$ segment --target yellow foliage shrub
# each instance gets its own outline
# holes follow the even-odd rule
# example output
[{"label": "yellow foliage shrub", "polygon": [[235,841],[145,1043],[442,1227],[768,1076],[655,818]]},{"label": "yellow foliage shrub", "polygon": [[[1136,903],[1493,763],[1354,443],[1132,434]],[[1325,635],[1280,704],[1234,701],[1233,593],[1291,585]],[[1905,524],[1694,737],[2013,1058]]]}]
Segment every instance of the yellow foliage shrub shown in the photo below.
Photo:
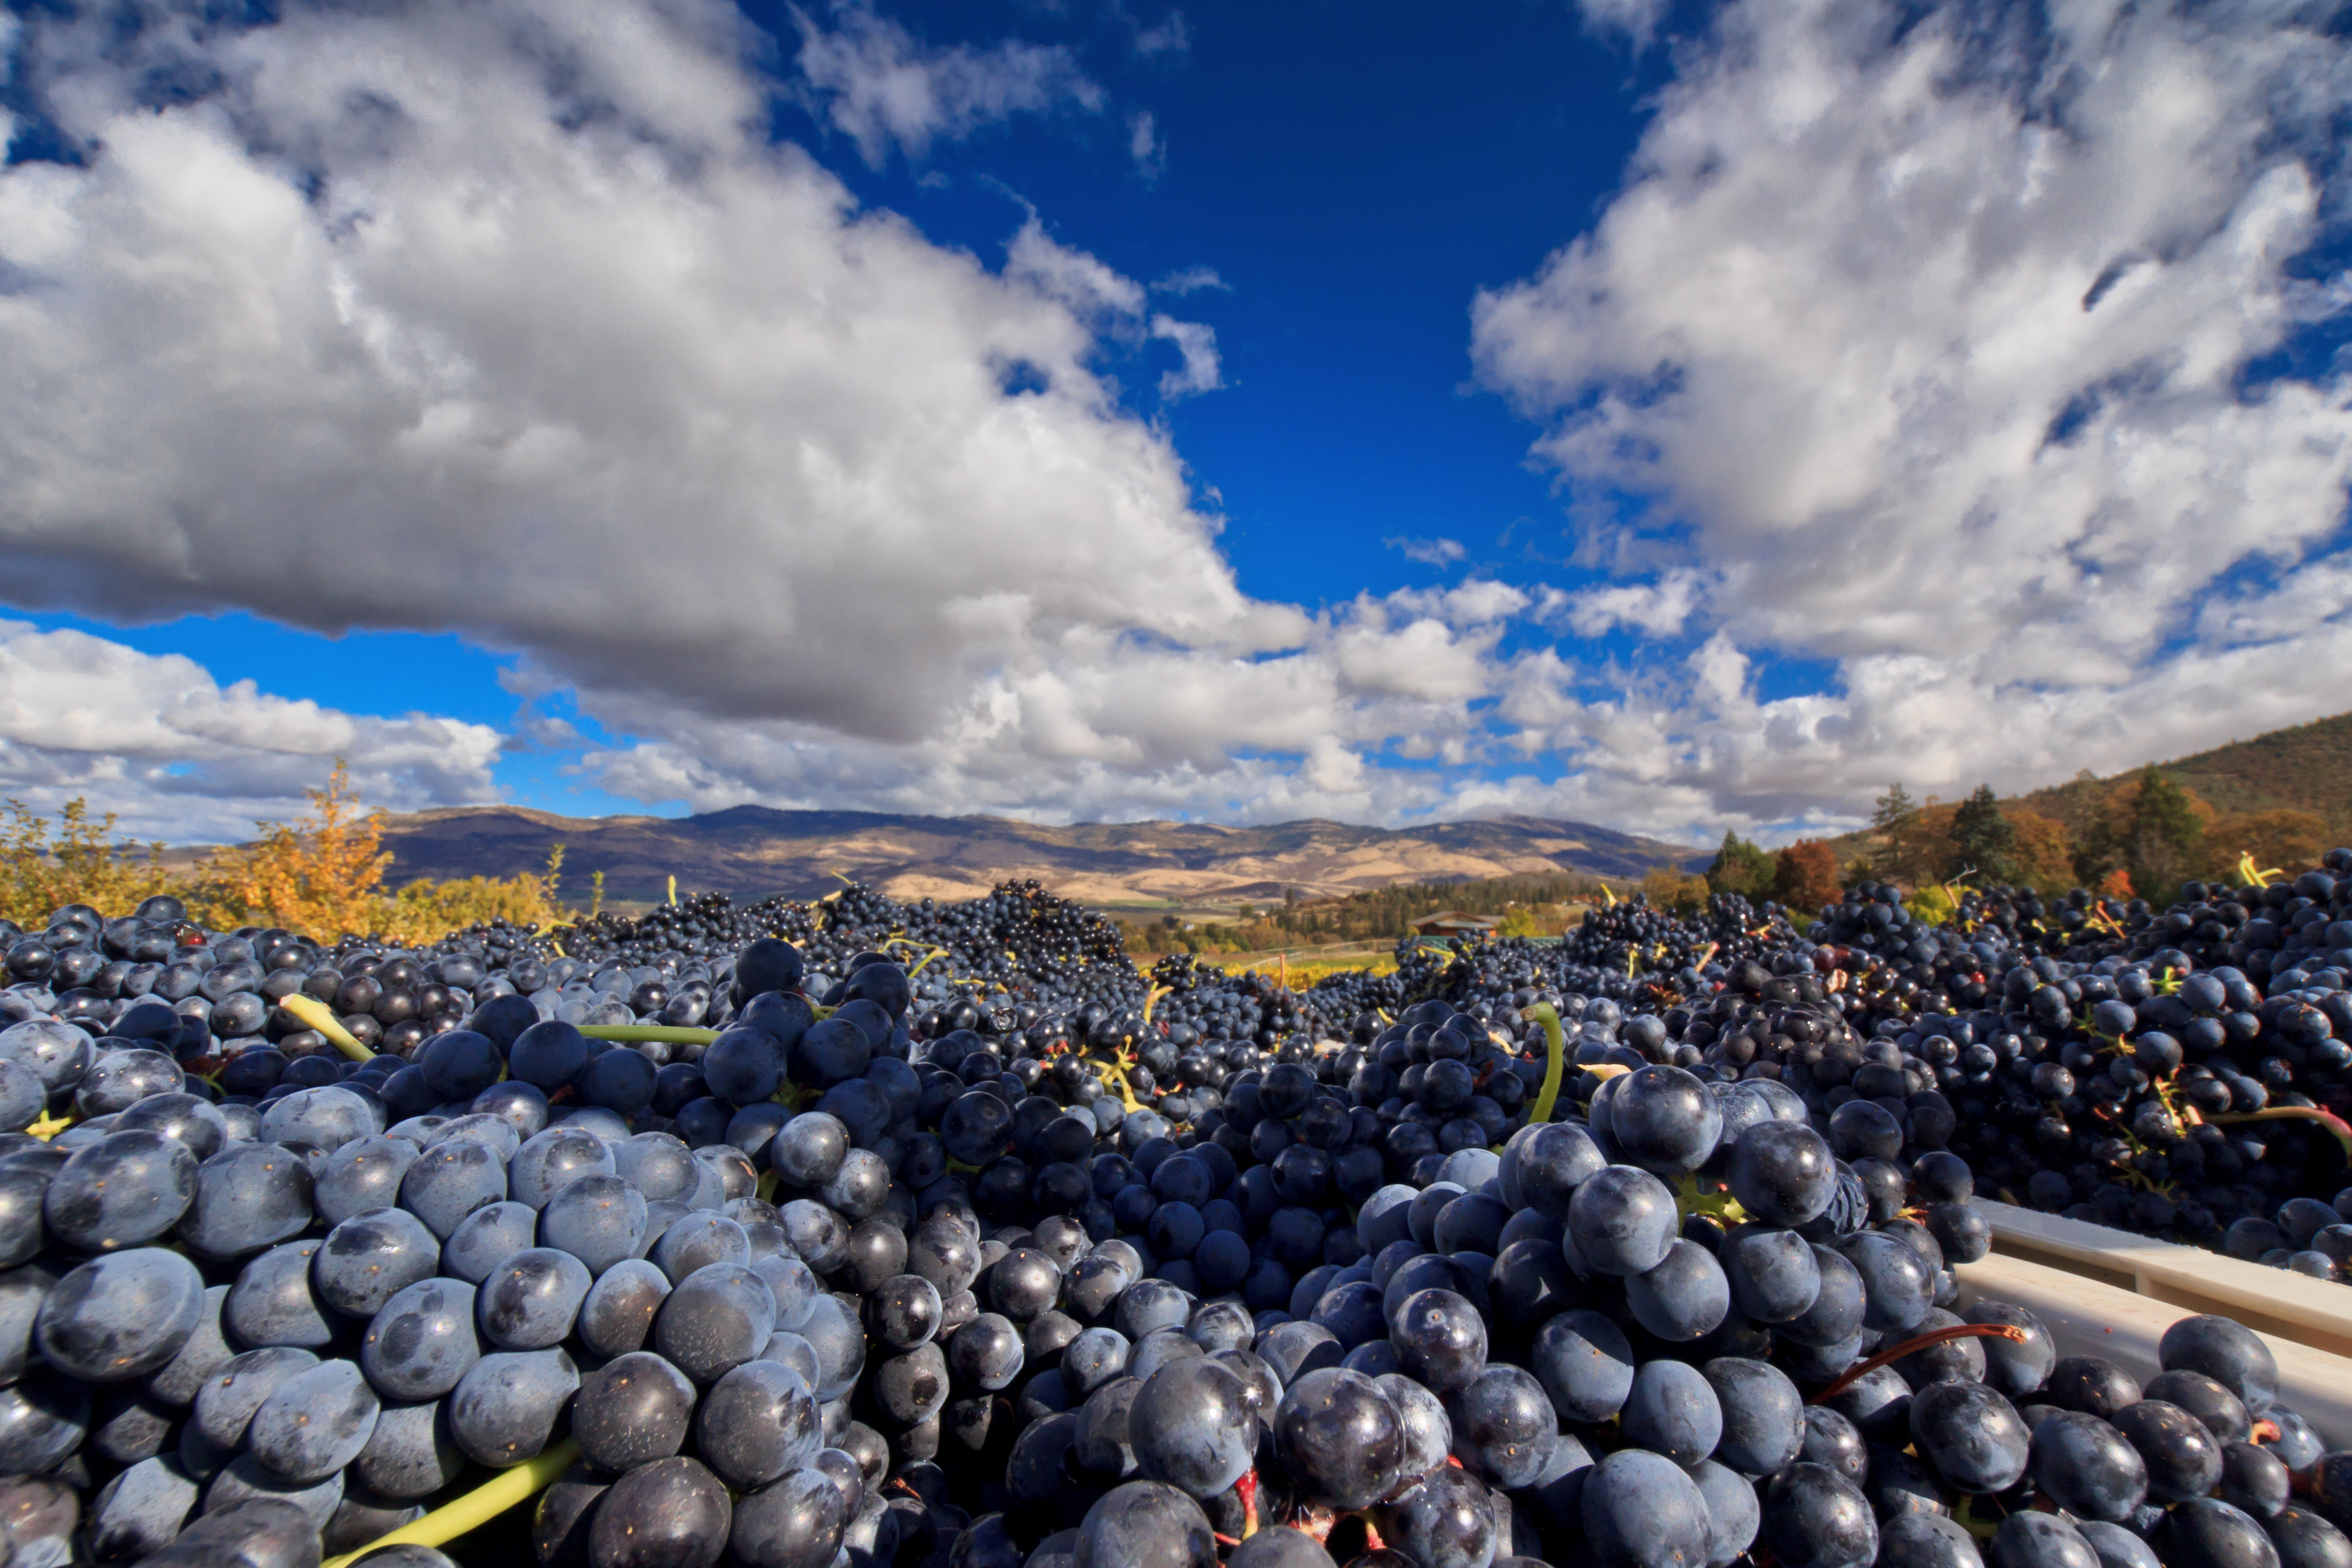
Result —
[{"label": "yellow foliage shrub", "polygon": [[557,845],[545,874],[415,882],[388,893],[383,883],[393,857],[381,848],[382,821],[364,807],[340,761],[323,789],[307,791],[311,811],[297,823],[259,822],[255,841],[218,851],[183,873],[164,864],[162,846],[113,841],[114,814],[94,817],[79,798],[61,808],[56,827],[19,801],[7,802],[8,821],[0,830],[0,916],[37,928],[57,907],[79,902],[114,918],[157,894],[180,897],[193,919],[208,927],[275,926],[330,943],[344,934],[376,936],[412,946],[427,943],[463,927],[502,916],[514,923],[550,925],[572,917],[556,898],[562,849]]}]

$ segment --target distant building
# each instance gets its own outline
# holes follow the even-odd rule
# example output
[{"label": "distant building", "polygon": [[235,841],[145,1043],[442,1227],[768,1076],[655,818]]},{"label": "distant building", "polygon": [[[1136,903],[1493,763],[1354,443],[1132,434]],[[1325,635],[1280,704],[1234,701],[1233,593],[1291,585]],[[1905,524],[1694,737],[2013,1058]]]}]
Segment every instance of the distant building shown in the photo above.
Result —
[{"label": "distant building", "polygon": [[1498,927],[1496,922],[1483,917],[1460,912],[1441,912],[1414,922],[1413,928],[1417,934],[1429,936],[1482,938],[1493,936]]}]

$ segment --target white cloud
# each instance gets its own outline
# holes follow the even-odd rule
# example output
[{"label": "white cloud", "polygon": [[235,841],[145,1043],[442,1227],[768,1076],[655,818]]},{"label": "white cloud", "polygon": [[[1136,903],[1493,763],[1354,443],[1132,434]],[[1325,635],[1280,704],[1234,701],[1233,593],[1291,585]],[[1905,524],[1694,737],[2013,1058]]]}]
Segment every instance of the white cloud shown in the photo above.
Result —
[{"label": "white cloud", "polygon": [[1622,36],[1639,47],[1645,47],[1657,33],[1670,8],[1669,0],[1578,0],[1578,6],[1590,31],[1603,36]]},{"label": "white cloud", "polygon": [[1458,541],[1446,538],[1416,538],[1392,537],[1382,540],[1384,548],[1399,550],[1408,559],[1421,564],[1443,568],[1466,559],[1467,550]]},{"label": "white cloud", "polygon": [[303,812],[303,790],[322,785],[339,757],[346,761],[363,800],[397,810],[495,800],[490,772],[502,743],[496,729],[416,713],[395,718],[359,716],[263,693],[250,680],[222,685],[194,661],[175,655],[152,655],[74,631],[42,632],[26,622],[0,619],[0,797],[22,801],[47,816],[78,795],[120,815],[119,832],[174,841],[236,841],[249,837],[256,820],[289,820]]},{"label": "white cloud", "polygon": [[1580,637],[1600,637],[1620,624],[1654,637],[1678,635],[1696,609],[1702,591],[1698,573],[1685,570],[1670,571],[1656,582],[1619,584],[1580,591],[1563,596],[1560,614]]},{"label": "white cloud", "polygon": [[1163,402],[1216,390],[1223,385],[1213,329],[1200,323],[1181,321],[1164,314],[1155,314],[1150,321],[1150,336],[1173,342],[1182,358],[1181,367],[1163,373],[1157,388]]},{"label": "white cloud", "polygon": [[[42,18],[43,95],[88,162],[0,171],[0,259],[24,284],[0,298],[0,540],[16,601],[135,617],[236,605],[297,626],[447,629],[520,657],[524,688],[574,690],[581,712],[643,743],[592,760],[608,788],[704,804],[817,799],[945,811],[1010,806],[1074,816],[1191,806],[1376,815],[1401,809],[1393,789],[1348,764],[1401,736],[1468,733],[1460,638],[1401,623],[1393,633],[1242,594],[1165,433],[1123,408],[1107,366],[1171,340],[1182,361],[1171,392],[1215,384],[1209,329],[1155,318],[1141,287],[1031,224],[1013,235],[1001,273],[853,200],[801,150],[765,141],[766,91],[724,6],[421,3],[371,11],[292,9],[281,24],[240,32],[165,18],[125,45],[95,26]],[[1443,678],[1360,681],[1390,634],[1431,646]],[[215,83],[193,100],[142,104],[142,82]]]},{"label": "white cloud", "polygon": [[1148,182],[1156,180],[1165,171],[1167,157],[1166,144],[1158,132],[1156,118],[1150,111],[1139,111],[1129,117],[1129,152],[1139,172]]},{"label": "white cloud", "polygon": [[795,6],[791,13],[803,39],[796,63],[833,125],[854,139],[867,164],[880,168],[895,145],[910,161],[925,158],[933,141],[959,140],[1020,114],[1043,115],[1066,108],[1098,113],[1107,99],[1067,48],[1008,39],[985,49],[926,46],[896,22],[879,16],[860,0],[845,0],[835,6],[832,29]]},{"label": "white cloud", "polygon": [[[1958,5],[1916,19],[1894,5],[1737,0],[1706,39],[1687,41],[1619,197],[1532,278],[1477,300],[1474,348],[1482,374],[1547,425],[1537,453],[1563,475],[1587,519],[1613,494],[1647,497],[1638,526],[1585,523],[1587,559],[1644,563],[1643,581],[1607,584],[1560,601],[1580,633],[1617,624],[1706,637],[1700,660],[1670,674],[1521,669],[1536,690],[1505,706],[1543,718],[1522,747],[1563,747],[1589,764],[1586,792],[1644,774],[1695,788],[1719,810],[1785,819],[1806,802],[1859,808],[1891,777],[1950,790],[1985,778],[2009,788],[2179,754],[2340,708],[2348,627],[2337,568],[2297,568],[2341,538],[2352,459],[2352,382],[2342,371],[2247,389],[2243,373],[2300,326],[2345,307],[2345,281],[2298,282],[2286,265],[2343,224],[2335,125],[2352,100],[2347,40],[2289,4],[2057,5],[2046,38],[2012,36]],[[1755,656],[1832,660],[1831,691],[1768,702],[1745,694]]]},{"label": "white cloud", "polygon": [[1178,57],[1189,53],[1191,44],[1191,32],[1183,12],[1172,9],[1160,21],[1149,26],[1135,26],[1131,47],[1135,54],[1144,58]]},{"label": "white cloud", "polygon": [[1213,268],[1203,266],[1195,266],[1177,270],[1151,285],[1153,291],[1181,296],[1203,290],[1230,291],[1231,287]]}]

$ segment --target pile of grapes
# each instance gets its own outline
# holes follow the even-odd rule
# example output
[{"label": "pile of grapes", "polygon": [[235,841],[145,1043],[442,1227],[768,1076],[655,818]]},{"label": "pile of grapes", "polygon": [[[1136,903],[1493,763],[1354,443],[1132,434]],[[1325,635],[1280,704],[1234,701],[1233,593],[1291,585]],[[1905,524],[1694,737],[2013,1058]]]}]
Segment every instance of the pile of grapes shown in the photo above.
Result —
[{"label": "pile of grapes", "polygon": [[1483,1017],[1504,1015],[1539,994],[1583,997],[1578,1062],[1664,1062],[1791,1086],[1822,1115],[1858,1101],[1941,1124],[1989,1197],[2328,1278],[2352,1279],[2352,851],[2332,851],[2323,868],[2265,886],[2190,886],[2168,911],[2006,889],[1966,895],[1952,920],[1932,928],[1906,911],[1892,887],[1857,887],[1797,933],[1785,915],[1719,897],[1706,916],[1688,921],[1632,903],[1595,915],[1558,946],[1515,941],[1410,954],[1402,987],[1351,978],[1323,1005],[1392,1006],[1408,996],[1437,996]]},{"label": "pile of grapes", "polygon": [[2342,1173],[2323,1121],[2221,1117],[2343,1103],[2338,934],[2350,864],[2273,900],[2210,891],[2164,915],[1987,894],[1934,930],[1872,888],[1806,922],[1726,899],[1695,920],[1627,904],[1558,944],[1408,945],[1394,976],[1340,977],[1303,995],[1176,958],[1138,974],[1107,924],[1030,884],[963,904],[906,905],[856,886],[814,905],[702,899],[544,933],[492,924],[418,950],[195,928],[168,899],[118,917],[68,906],[38,933],[0,932],[12,977],[0,1014],[0,1564],[148,1563],[159,1568],[583,1564],[588,1568],[2352,1568],[2352,1465],[2283,1403],[2263,1342],[2218,1317],[2176,1324],[2151,1382],[2058,1347],[2029,1312],[1964,1294],[1953,1268],[1985,1255],[1979,1179],[2042,1203],[2150,1227],[2201,1207],[2235,1247],[2252,1224],[2329,1257],[2305,1187]]}]

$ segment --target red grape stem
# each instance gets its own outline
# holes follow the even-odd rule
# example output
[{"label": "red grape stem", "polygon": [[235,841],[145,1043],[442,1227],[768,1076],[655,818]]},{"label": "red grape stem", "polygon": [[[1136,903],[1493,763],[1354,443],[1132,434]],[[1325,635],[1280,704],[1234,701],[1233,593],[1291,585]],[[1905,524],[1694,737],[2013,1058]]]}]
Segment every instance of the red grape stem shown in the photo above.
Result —
[{"label": "red grape stem", "polygon": [[2204,1117],[2207,1121],[2224,1124],[2281,1120],[2305,1120],[2317,1123],[2343,1147],[2347,1156],[2352,1156],[2352,1125],[2330,1113],[2316,1107],[2278,1106],[2257,1111],[2212,1114]]},{"label": "red grape stem", "polygon": [[1969,1337],[1999,1338],[2022,1343],[2031,1337],[2024,1330],[2005,1324],[1959,1324],[1932,1331],[1899,1343],[1855,1365],[1822,1389],[1809,1403],[1819,1405],[1838,1396],[1870,1372],[1941,1343]]}]

